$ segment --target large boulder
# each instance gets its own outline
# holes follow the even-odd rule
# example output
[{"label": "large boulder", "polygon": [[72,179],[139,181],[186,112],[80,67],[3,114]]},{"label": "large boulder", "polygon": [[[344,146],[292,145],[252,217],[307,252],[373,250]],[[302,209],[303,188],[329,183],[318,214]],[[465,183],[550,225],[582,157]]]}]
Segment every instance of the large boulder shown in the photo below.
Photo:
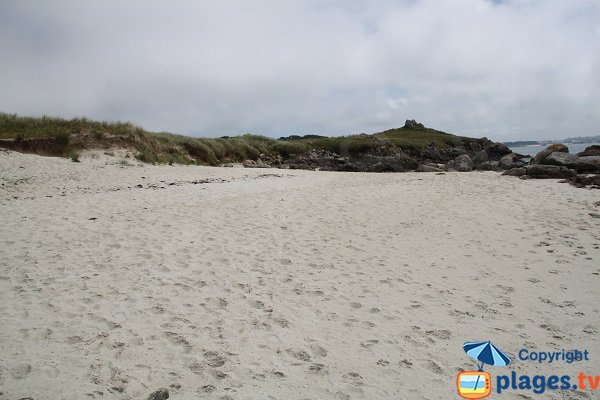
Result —
[{"label": "large boulder", "polygon": [[521,176],[526,175],[526,168],[522,167],[518,167],[520,168],[513,168],[502,173],[502,175],[515,176]]},{"label": "large boulder", "polygon": [[472,171],[473,167],[473,163],[471,159],[468,155],[458,155],[455,159],[450,161],[446,164],[445,169],[449,171],[455,170],[461,172],[465,172]]},{"label": "large boulder", "polygon": [[548,165],[544,165],[534,164],[525,167],[526,175],[536,179],[562,179],[569,178],[573,177],[577,175],[576,171],[563,166]]},{"label": "large boulder", "polygon": [[577,156],[581,157],[586,156],[600,156],[600,145],[593,145],[586,147],[586,148],[583,152],[577,153]]},{"label": "large boulder", "polygon": [[487,162],[489,159],[487,152],[484,150],[480,150],[482,151],[477,152],[472,158],[473,165],[476,167],[477,166],[484,162]]},{"label": "large boulder", "polygon": [[499,162],[499,166],[501,169],[508,170],[515,168],[523,167],[524,166],[524,162],[522,160],[522,156],[516,153],[509,153],[501,158]]},{"label": "large boulder", "polygon": [[584,156],[582,157],[578,157],[578,163],[576,167],[577,171],[581,173],[595,173],[600,174],[600,156]]},{"label": "large boulder", "polygon": [[551,154],[555,152],[559,152],[568,153],[569,151],[568,147],[566,145],[562,144],[552,144],[545,149],[537,153],[531,163],[534,164],[538,164],[542,163],[543,160]]},{"label": "large boulder", "polygon": [[549,165],[553,165],[564,166],[571,168],[575,168],[580,162],[579,158],[575,155],[569,153],[563,152],[553,152],[541,160],[541,164]]}]

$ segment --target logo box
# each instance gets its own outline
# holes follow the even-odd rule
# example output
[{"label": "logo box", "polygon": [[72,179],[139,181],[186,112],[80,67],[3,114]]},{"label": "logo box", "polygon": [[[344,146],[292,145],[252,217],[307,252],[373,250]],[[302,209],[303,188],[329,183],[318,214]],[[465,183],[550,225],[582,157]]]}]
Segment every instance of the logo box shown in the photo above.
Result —
[{"label": "logo box", "polygon": [[458,394],[462,397],[468,399],[480,399],[489,396],[491,392],[491,377],[489,373],[482,371],[466,371],[458,374],[456,382]]}]

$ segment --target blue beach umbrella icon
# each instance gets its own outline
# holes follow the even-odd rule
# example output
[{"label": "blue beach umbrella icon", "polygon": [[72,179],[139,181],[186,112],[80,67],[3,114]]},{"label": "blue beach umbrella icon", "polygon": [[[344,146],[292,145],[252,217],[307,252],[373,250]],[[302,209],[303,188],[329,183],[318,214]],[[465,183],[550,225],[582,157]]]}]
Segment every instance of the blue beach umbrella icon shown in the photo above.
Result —
[{"label": "blue beach umbrella icon", "polygon": [[472,358],[480,362],[479,370],[482,371],[483,365],[486,364],[494,366],[506,366],[512,361],[508,356],[501,351],[489,341],[485,342],[468,342],[463,345],[464,351]]},{"label": "blue beach umbrella icon", "polygon": [[[468,356],[480,362],[479,371],[483,371],[483,365],[486,364],[494,366],[506,366],[512,361],[508,356],[501,351],[489,341],[485,342],[470,342],[464,343],[463,348]],[[476,388],[480,377],[478,377],[475,386]]]}]

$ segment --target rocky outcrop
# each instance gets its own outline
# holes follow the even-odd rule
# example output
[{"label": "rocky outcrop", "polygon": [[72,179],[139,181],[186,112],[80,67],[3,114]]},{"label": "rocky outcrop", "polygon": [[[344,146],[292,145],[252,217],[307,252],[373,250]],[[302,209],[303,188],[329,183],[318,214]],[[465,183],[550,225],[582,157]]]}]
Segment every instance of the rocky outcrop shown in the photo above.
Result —
[{"label": "rocky outcrop", "polygon": [[471,159],[468,155],[460,155],[454,159],[448,162],[444,168],[448,171],[452,171],[467,172],[473,170],[473,163]]},{"label": "rocky outcrop", "polygon": [[422,152],[422,156],[423,160],[428,160],[432,162],[443,161],[444,161],[444,157],[443,155],[434,143],[430,143]]},{"label": "rocky outcrop", "polygon": [[[580,187],[587,186],[600,188],[600,156],[593,155],[587,156],[580,156],[568,153],[568,146],[560,144],[554,144],[539,152],[529,165],[518,165],[520,161],[512,163],[513,167],[504,172],[503,175],[516,176],[522,179],[545,179],[549,178],[554,179],[565,179],[565,182],[569,182],[576,186]],[[507,155],[501,160],[500,164],[505,167],[512,164],[510,162],[518,159],[511,155]],[[593,154],[596,150],[593,146],[589,146],[586,151],[578,154]]]},{"label": "rocky outcrop", "polygon": [[313,170],[317,169],[330,170],[352,170],[349,165],[350,157],[344,157],[332,152],[321,150],[313,150],[301,155],[294,155],[282,161],[280,167],[287,169],[309,169]]},{"label": "rocky outcrop", "polygon": [[404,128],[417,129],[423,129],[425,128],[423,124],[421,123],[416,122],[413,118],[412,120],[406,120],[405,123]]},{"label": "rocky outcrop", "polygon": [[484,137],[482,140],[482,144],[483,150],[485,150],[490,160],[498,160],[508,154],[512,152],[507,146],[502,143],[494,142]]},{"label": "rocky outcrop", "polygon": [[545,165],[530,165],[525,167],[526,171],[526,175],[536,179],[557,178],[569,178],[574,176],[578,173],[576,171],[563,166]]},{"label": "rocky outcrop", "polygon": [[281,163],[280,168],[295,169],[304,169],[330,171],[363,172],[402,172],[414,170],[418,167],[418,160],[400,151],[392,155],[381,156],[369,154],[365,154],[357,156],[343,157],[335,153],[321,150],[314,150],[306,154],[291,157]]},{"label": "rocky outcrop", "polygon": [[566,145],[562,144],[552,144],[545,149],[537,153],[537,154],[531,162],[533,164],[541,164],[543,160],[551,154],[555,152],[559,152],[568,153],[569,151],[568,147]]},{"label": "rocky outcrop", "polygon": [[536,179],[562,179],[571,178],[577,175],[576,171],[563,166],[547,165],[527,165],[529,166],[514,168],[504,172],[503,175],[516,176],[525,176]]},{"label": "rocky outcrop", "polygon": [[579,157],[570,153],[560,152],[553,152],[542,159],[540,165],[550,165],[563,166],[575,170],[579,173],[600,173],[600,156],[585,156]]},{"label": "rocky outcrop", "polygon": [[600,189],[600,174],[579,174],[575,176],[568,179],[568,182],[575,186],[580,187],[589,187],[593,188]]},{"label": "rocky outcrop", "polygon": [[579,157],[590,156],[600,156],[600,145],[591,145],[586,148],[583,152],[577,153],[578,158]]}]

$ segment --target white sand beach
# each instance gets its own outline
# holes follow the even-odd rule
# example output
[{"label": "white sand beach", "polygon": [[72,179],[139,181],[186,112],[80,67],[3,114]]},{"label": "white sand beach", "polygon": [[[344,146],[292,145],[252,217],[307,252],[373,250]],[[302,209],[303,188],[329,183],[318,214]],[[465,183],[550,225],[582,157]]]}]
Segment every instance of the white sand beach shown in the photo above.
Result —
[{"label": "white sand beach", "polygon": [[[538,364],[516,360],[509,370],[531,375],[600,373],[600,228],[598,191],[577,188],[551,180],[522,180],[493,172],[380,174],[182,166],[127,165],[112,157],[83,157],[81,162],[1,151],[0,166],[0,399],[144,399],[155,390],[167,388],[171,399],[457,399],[455,381],[458,371],[476,369],[476,363],[461,349],[464,342],[490,340],[515,359],[522,347],[538,351],[588,349],[592,360],[587,363]],[[541,396],[525,391],[507,391],[502,398],[530,399],[598,398],[590,391],[548,391]],[[502,367],[488,367],[492,374],[502,371]]]}]

